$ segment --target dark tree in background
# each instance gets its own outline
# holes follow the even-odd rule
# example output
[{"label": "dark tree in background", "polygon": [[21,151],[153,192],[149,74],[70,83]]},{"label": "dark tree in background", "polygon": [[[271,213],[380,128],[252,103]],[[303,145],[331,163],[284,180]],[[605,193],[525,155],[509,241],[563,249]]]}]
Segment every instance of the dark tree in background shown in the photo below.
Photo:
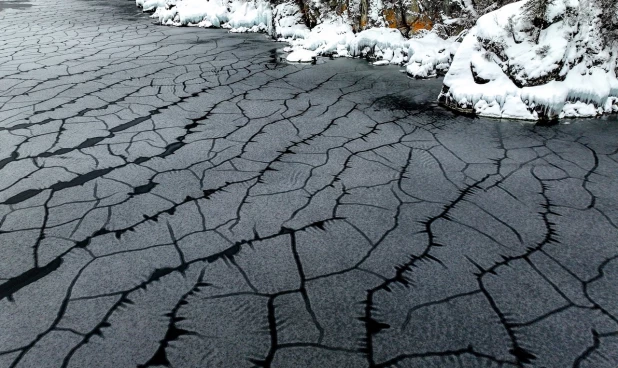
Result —
[{"label": "dark tree in background", "polygon": [[611,42],[618,40],[618,1],[614,0],[595,0],[598,2],[601,9],[601,15],[600,15],[602,30],[605,37],[606,41]]},{"label": "dark tree in background", "polygon": [[541,31],[548,26],[546,17],[548,8],[555,0],[529,0],[523,5],[522,10],[524,18],[531,22],[534,28],[533,31],[533,35],[536,43],[538,43]]}]

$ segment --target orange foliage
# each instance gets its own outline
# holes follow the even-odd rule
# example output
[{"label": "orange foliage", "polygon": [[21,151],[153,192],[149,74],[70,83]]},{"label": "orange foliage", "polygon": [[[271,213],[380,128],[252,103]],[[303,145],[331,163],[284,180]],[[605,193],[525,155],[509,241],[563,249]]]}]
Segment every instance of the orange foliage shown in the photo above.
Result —
[{"label": "orange foliage", "polygon": [[347,9],[347,4],[343,3],[338,6],[336,11],[338,15],[341,15],[346,12],[348,8]]},{"label": "orange foliage", "polygon": [[398,28],[398,23],[395,10],[393,9],[384,9],[384,17],[387,23],[389,28]]},{"label": "orange foliage", "polygon": [[[430,19],[424,16],[419,17],[415,17],[416,19],[412,21],[408,21],[408,26],[411,31],[414,32],[424,29],[430,30],[432,28],[433,24]],[[398,17],[398,13],[397,9],[384,9],[383,14],[389,28],[399,28],[403,25],[400,24],[401,19]],[[361,23],[361,27],[365,26]]]},{"label": "orange foliage", "polygon": [[415,21],[410,24],[409,25],[411,30],[414,32],[424,29],[430,30],[431,29],[433,25],[431,21],[428,18],[424,17]]}]

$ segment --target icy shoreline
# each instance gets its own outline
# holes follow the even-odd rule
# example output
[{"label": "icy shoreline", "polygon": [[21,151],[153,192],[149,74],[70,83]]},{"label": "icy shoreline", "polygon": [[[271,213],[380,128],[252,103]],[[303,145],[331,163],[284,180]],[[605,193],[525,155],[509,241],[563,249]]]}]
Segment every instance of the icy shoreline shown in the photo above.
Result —
[{"label": "icy shoreline", "polygon": [[422,31],[409,38],[404,37],[398,29],[377,27],[355,32],[347,19],[341,16],[325,14],[311,30],[303,23],[301,10],[295,2],[285,2],[275,6],[266,0],[136,0],[136,5],[147,11],[162,25],[224,28],[234,33],[261,32],[290,45],[284,48],[289,62],[314,62],[317,56],[368,58],[374,66],[389,65],[404,66],[407,76],[414,78],[431,78],[445,74],[444,85],[438,99],[439,103],[451,109],[481,116],[535,121],[577,117],[591,117],[618,112],[617,45],[605,46],[598,22],[599,9],[587,2],[576,0],[556,0],[548,7],[547,24],[534,36],[534,26],[522,13],[523,1],[512,3],[479,18],[475,26],[463,37],[440,38],[435,32]]},{"label": "icy shoreline", "polygon": [[347,57],[365,57],[371,59],[374,66],[389,65],[405,66],[407,75],[414,78],[431,78],[446,74],[459,43],[455,36],[446,40],[441,38],[435,33],[427,31],[409,39],[404,37],[399,30],[385,27],[372,28],[356,33],[343,17],[334,16],[326,18],[311,30],[302,22],[300,9],[293,3],[283,3],[273,7],[268,1],[260,0],[241,1],[237,0],[136,0],[136,5],[146,11],[154,13],[150,17],[157,19],[161,25],[225,28],[232,32],[265,32],[278,41],[288,42],[290,46],[283,50],[289,53],[287,60],[291,62],[311,62],[318,56]]}]

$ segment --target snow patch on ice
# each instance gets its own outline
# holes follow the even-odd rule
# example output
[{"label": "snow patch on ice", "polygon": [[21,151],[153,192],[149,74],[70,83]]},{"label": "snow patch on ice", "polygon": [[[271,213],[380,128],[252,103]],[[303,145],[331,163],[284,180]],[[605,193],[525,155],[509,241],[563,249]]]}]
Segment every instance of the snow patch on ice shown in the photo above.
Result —
[{"label": "snow patch on ice", "polygon": [[316,54],[315,52],[304,49],[297,49],[290,53],[287,57],[287,61],[292,62],[311,62],[315,60],[316,58]]}]

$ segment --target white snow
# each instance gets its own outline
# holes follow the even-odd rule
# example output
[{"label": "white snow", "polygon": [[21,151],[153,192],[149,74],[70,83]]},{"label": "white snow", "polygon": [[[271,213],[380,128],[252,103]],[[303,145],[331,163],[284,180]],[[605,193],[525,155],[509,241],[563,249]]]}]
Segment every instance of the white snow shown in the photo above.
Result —
[{"label": "white snow", "polygon": [[453,57],[459,45],[453,38],[446,40],[442,39],[436,33],[428,32],[423,37],[410,39],[408,43],[408,52],[409,58],[407,70],[408,75],[419,78],[425,78],[435,76],[439,72],[446,73],[451,63]]},{"label": "white snow", "polygon": [[287,61],[294,62],[311,62],[316,59],[316,53],[312,51],[304,49],[297,49],[290,53],[287,57]]},{"label": "white snow", "polygon": [[376,61],[372,63],[372,65],[377,66],[389,65],[390,63],[390,61],[386,60],[378,60],[380,61]]},{"label": "white snow", "polygon": [[147,1],[162,1],[166,3],[165,6],[158,6],[152,17],[157,19],[161,24],[174,26],[195,25],[202,27],[222,27],[231,29],[237,32],[245,32],[249,31],[258,32],[269,31],[272,18],[272,14],[269,3],[261,0],[251,1],[244,1],[236,0],[232,1],[222,0],[171,0],[176,6],[170,7],[170,0],[144,0]]},{"label": "white snow", "polygon": [[406,39],[399,30],[381,27],[368,29],[355,34],[351,26],[339,19],[330,19],[312,29],[303,39],[287,40],[295,46],[314,51],[319,55],[331,55],[341,57],[369,57],[375,59],[373,65],[381,65],[392,64],[401,65],[408,64],[407,72],[411,77],[422,78],[436,77],[439,72],[445,73],[459,44],[454,38],[446,40],[440,38],[436,33],[428,32],[422,34],[415,38]]},{"label": "white snow", "polygon": [[540,32],[538,44],[530,31],[532,24],[521,16],[521,8],[525,1],[514,3],[481,17],[463,41],[444,80],[445,87],[438,99],[449,106],[466,110],[484,116],[536,120],[542,118],[571,117],[588,117],[617,110],[618,82],[616,75],[616,57],[618,47],[604,46],[598,27],[594,26],[595,8],[587,2],[576,0],[555,0],[549,8],[547,18],[555,22]]},{"label": "white snow", "polygon": [[166,4],[166,0],[135,0],[142,3],[143,11],[154,11],[158,8],[160,7],[164,7]]},{"label": "white snow", "polygon": [[274,25],[274,28],[271,35],[277,38],[288,39],[306,38],[310,31],[306,25],[302,23],[302,14],[296,4],[287,3],[278,4],[272,11],[273,13],[272,17]]}]

